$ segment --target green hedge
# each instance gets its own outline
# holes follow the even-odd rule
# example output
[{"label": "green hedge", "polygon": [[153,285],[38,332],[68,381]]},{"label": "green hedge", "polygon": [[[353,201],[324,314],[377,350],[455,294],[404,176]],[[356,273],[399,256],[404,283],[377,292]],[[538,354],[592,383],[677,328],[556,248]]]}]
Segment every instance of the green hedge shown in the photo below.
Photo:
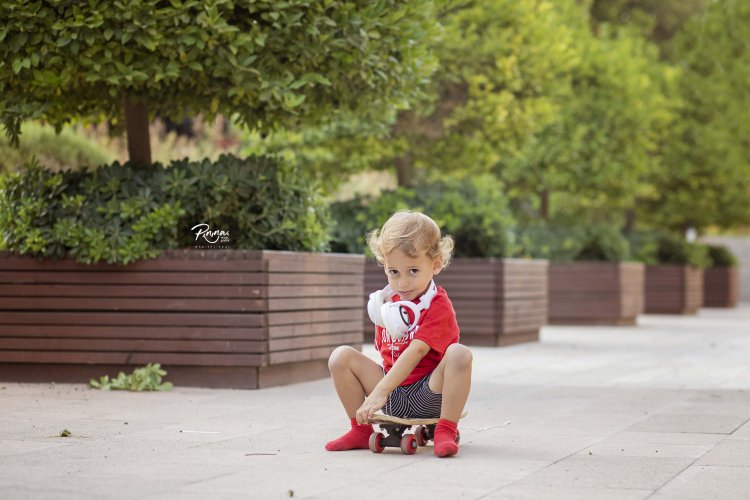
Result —
[{"label": "green hedge", "polygon": [[579,226],[563,226],[539,224],[519,229],[520,256],[534,258],[548,259],[554,262],[587,261],[601,261],[618,262],[628,260],[630,256],[630,247],[628,241],[617,229],[610,226],[599,225]]},{"label": "green hedge", "polygon": [[707,247],[701,244],[689,242],[683,237],[677,234],[657,231],[639,232],[631,236],[630,240],[636,259],[649,265],[669,264],[688,265],[698,268],[704,268],[710,265]]},{"label": "green hedge", "polygon": [[401,188],[381,193],[378,197],[359,197],[343,202],[334,202],[331,207],[334,225],[331,245],[334,251],[353,253],[366,253],[365,234],[371,230],[381,227],[394,212],[405,209],[421,211],[433,218],[443,233],[452,235],[455,240],[454,256],[459,257],[503,257],[512,255],[516,250],[514,229],[515,222],[510,212],[500,183],[491,176],[479,176],[464,180],[448,179],[423,185],[413,189]]},{"label": "green hedge", "polygon": [[21,172],[0,176],[0,247],[23,254],[31,254],[41,258],[60,258],[67,255],[82,263],[104,261],[124,264],[141,259],[156,257],[162,249],[194,247],[196,238],[193,227],[200,223],[209,224],[211,230],[229,231],[229,247],[236,249],[269,249],[303,251],[325,251],[328,247],[329,232],[327,207],[314,181],[293,167],[265,158],[240,159],[232,156],[222,156],[216,161],[174,161],[166,169],[159,164],[143,168],[119,163],[86,172],[51,172],[34,163]]},{"label": "green hedge", "polygon": [[707,244],[706,247],[708,254],[708,259],[710,262],[710,267],[735,267],[738,265],[738,261],[736,257],[726,246],[711,244]]}]

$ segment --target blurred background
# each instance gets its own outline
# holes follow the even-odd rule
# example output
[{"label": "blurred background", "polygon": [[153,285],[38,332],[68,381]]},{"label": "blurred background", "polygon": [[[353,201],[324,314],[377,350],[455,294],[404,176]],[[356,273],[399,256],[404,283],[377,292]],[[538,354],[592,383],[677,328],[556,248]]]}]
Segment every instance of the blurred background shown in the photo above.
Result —
[{"label": "blurred background", "polygon": [[[564,261],[582,259],[668,261],[681,258],[659,254],[658,238],[669,234],[689,244],[699,241],[726,245],[740,262],[750,262],[750,145],[746,127],[750,82],[750,4],[731,0],[533,0],[421,2],[426,14],[398,20],[402,29],[415,30],[396,57],[407,57],[405,46],[418,44],[420,49],[400,71],[420,69],[402,84],[414,87],[387,102],[329,108],[336,112],[305,115],[267,127],[256,127],[221,98],[203,106],[186,104],[178,109],[154,110],[148,115],[151,159],[166,166],[175,160],[218,162],[222,154],[273,158],[305,176],[325,201],[315,209],[325,211],[324,239],[307,248],[365,253],[363,235],[399,207],[428,210],[447,232],[460,233],[467,246],[458,247],[458,256],[538,257]],[[53,171],[77,170],[129,160],[121,117],[75,111],[66,120],[25,117],[16,147],[9,138],[0,138],[0,168],[7,172],[21,171],[34,162]],[[741,300],[750,301],[750,265],[741,265]],[[704,257],[681,257],[697,266],[711,265]],[[372,41],[386,36],[369,31]]]}]

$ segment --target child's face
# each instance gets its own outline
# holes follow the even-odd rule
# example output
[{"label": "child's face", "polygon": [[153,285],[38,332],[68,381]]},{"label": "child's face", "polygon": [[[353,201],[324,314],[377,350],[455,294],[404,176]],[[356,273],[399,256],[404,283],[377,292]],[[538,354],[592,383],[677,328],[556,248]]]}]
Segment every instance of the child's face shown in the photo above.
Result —
[{"label": "child's face", "polygon": [[439,256],[431,260],[425,253],[415,258],[407,255],[396,247],[384,257],[384,268],[389,284],[394,291],[399,294],[402,300],[414,300],[421,296],[427,289],[434,275],[438,274],[442,268],[442,260]]}]

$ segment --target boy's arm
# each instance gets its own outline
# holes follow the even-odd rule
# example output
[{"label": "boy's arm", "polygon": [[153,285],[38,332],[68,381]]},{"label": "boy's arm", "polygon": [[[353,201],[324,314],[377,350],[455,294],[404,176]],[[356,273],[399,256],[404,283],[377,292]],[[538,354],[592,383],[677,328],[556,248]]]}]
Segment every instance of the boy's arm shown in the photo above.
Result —
[{"label": "boy's arm", "polygon": [[356,413],[357,422],[361,424],[366,423],[371,419],[376,411],[384,407],[386,403],[388,395],[405,380],[408,375],[412,372],[419,362],[430,350],[429,345],[423,341],[414,339],[399,357],[386,375],[376,386]]}]

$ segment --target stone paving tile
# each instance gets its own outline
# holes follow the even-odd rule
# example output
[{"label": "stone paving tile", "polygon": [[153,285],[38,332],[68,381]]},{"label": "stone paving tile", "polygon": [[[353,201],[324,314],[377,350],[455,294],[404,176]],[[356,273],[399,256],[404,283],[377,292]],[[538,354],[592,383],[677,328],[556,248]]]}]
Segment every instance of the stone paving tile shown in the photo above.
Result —
[{"label": "stone paving tile", "polygon": [[[396,471],[378,476],[378,487],[369,491],[360,484],[351,484],[319,493],[317,498],[358,498],[363,494],[365,498],[384,498],[384,489],[389,488],[389,482],[395,486],[387,494],[396,498],[479,498],[503,486],[527,476],[549,464],[547,461],[524,460],[507,460],[481,453],[468,453],[459,458],[443,460],[432,457],[411,463]],[[460,472],[456,467],[458,459],[462,461]]]},{"label": "stone paving tile", "polygon": [[642,500],[648,498],[653,492],[649,490],[632,489],[567,487],[548,487],[529,485],[512,485],[483,497],[483,500],[579,500]]},{"label": "stone paving tile", "polygon": [[149,494],[172,492],[184,486],[211,480],[225,473],[220,469],[215,469],[209,465],[181,465],[177,466],[159,465],[159,474],[154,474],[152,468],[133,466],[118,464],[113,471],[98,470],[71,464],[49,464],[45,466],[27,467],[24,471],[14,468],[3,474],[4,479],[0,483],[3,493],[3,498],[17,498],[6,494],[6,491],[13,489],[20,491],[19,498],[66,498],[71,495],[75,495],[79,498],[99,497],[104,498],[135,498]]},{"label": "stone paving tile", "polygon": [[657,492],[652,498],[662,500],[707,500],[746,499],[750,490],[750,467],[724,466],[700,466],[696,465],[687,469]]},{"label": "stone paving tile", "polygon": [[684,414],[658,413],[660,414],[651,415],[644,420],[631,426],[628,430],[645,432],[649,431],[658,432],[677,432],[700,433],[730,434],[740,427],[746,421],[746,417],[739,415],[703,414]]},{"label": "stone paving tile", "polygon": [[153,429],[158,429],[170,424],[170,422],[153,422],[134,420],[129,421],[100,419],[69,419],[64,416],[56,418],[52,415],[44,415],[40,418],[30,419],[28,423],[22,426],[15,425],[0,431],[0,438],[41,440],[59,437],[60,433],[65,430],[70,431],[75,437],[98,438],[106,438],[132,434]]},{"label": "stone paving tile", "polygon": [[709,452],[700,458],[695,465],[718,466],[738,466],[750,468],[750,440],[733,439],[729,438],[720,443]]},{"label": "stone paving tile", "polygon": [[367,489],[365,485],[369,485],[382,497],[383,493],[381,480],[373,480],[375,474],[379,478],[391,475],[401,481],[404,475],[402,472],[409,464],[426,459],[437,459],[428,455],[417,455],[409,457],[394,453],[373,454],[368,449],[345,453],[327,453],[323,451],[290,457],[277,456],[257,457],[258,466],[244,466],[227,475],[181,487],[177,492],[200,493],[211,496],[215,492],[250,498],[288,498],[288,492],[293,490],[295,498],[314,498],[324,492],[334,489],[351,487],[353,491],[362,493]]},{"label": "stone paving tile", "polygon": [[741,439],[750,440],[750,422],[747,422],[733,433],[732,432],[732,437],[737,439]]},{"label": "stone paving tile", "polygon": [[603,436],[565,435],[542,433],[535,433],[520,431],[508,431],[506,432],[499,432],[485,438],[480,435],[476,439],[477,445],[491,446],[496,450],[494,456],[501,459],[530,460],[539,460],[551,463],[562,459],[603,440]]},{"label": "stone paving tile", "polygon": [[53,487],[47,487],[41,488],[30,485],[23,487],[18,487],[14,486],[2,488],[2,493],[5,498],[17,500],[36,500],[42,498],[53,498],[57,500],[80,500],[83,498],[107,498],[103,496],[88,494],[84,496],[81,492],[75,491],[68,491],[57,489]]},{"label": "stone paving tile", "polygon": [[8,476],[12,478],[25,477],[30,470],[35,469],[40,473],[44,471],[62,471],[104,470],[112,463],[121,464],[148,459],[154,457],[167,462],[166,457],[174,456],[179,457],[182,451],[189,448],[187,444],[163,442],[147,442],[143,441],[136,443],[107,440],[90,440],[70,438],[65,438],[70,440],[63,445],[33,450],[26,452],[0,457],[0,477]]},{"label": "stone paving tile", "polygon": [[621,433],[592,445],[577,453],[577,455],[616,456],[674,458],[687,458],[698,459],[712,449],[713,444],[674,444],[647,442],[633,442],[631,433]]},{"label": "stone paving tile", "polygon": [[576,455],[567,458],[537,472],[518,482],[519,485],[545,486],[552,487],[638,489],[656,490],[695,461],[689,458],[669,458],[617,456]]}]

